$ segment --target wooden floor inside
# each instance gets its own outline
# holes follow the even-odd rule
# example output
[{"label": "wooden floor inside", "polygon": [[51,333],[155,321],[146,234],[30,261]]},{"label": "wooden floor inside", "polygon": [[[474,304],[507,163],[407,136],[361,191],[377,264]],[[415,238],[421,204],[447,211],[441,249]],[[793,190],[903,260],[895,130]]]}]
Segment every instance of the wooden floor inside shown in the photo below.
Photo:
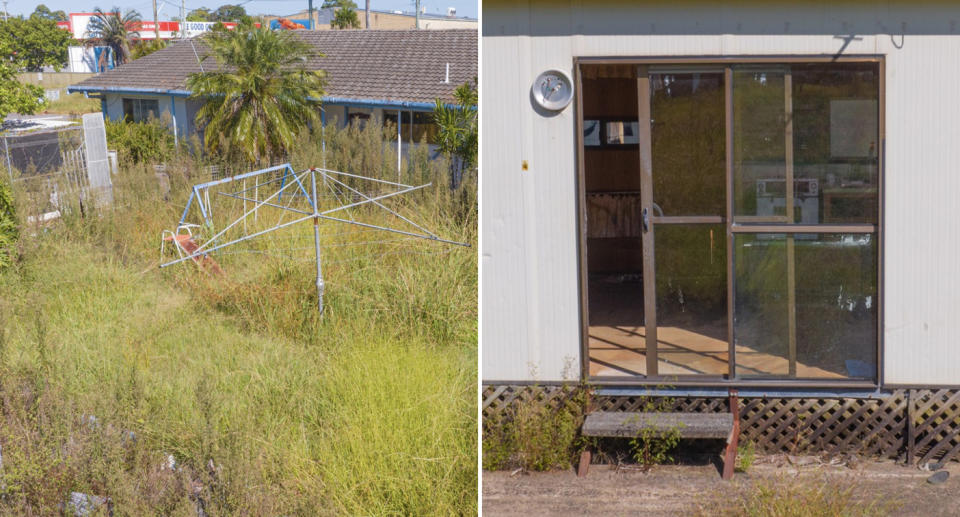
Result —
[{"label": "wooden floor inside", "polygon": [[[729,373],[729,350],[727,341],[686,329],[675,327],[659,327],[657,332],[658,348],[658,370],[660,375],[724,375]],[[645,347],[646,332],[644,327],[611,326],[589,326],[590,376],[634,376],[647,374]],[[753,350],[748,347],[737,345],[736,350],[737,368],[740,376],[787,375],[789,366],[788,358]],[[842,374],[797,362],[796,378],[845,378]]]},{"label": "wooden floor inside", "polygon": [[[644,325],[642,283],[634,276],[625,276],[617,280],[591,280],[589,287],[589,343],[590,375],[607,377],[647,375],[646,360],[646,334]],[[725,314],[714,315],[692,314],[684,314],[663,317],[658,323],[658,375],[702,375],[719,376],[729,374],[729,352]],[[739,377],[762,376],[789,376],[789,360],[785,355],[767,353],[739,344],[736,348],[737,373]],[[846,378],[840,365],[830,370],[797,362],[795,377],[833,379]]]}]

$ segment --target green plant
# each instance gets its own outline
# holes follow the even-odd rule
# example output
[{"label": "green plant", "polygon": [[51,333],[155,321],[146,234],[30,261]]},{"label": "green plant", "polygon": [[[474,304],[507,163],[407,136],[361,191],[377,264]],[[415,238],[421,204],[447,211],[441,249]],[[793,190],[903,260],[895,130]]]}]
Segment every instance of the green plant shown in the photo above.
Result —
[{"label": "green plant", "polygon": [[485,418],[483,422],[483,468],[489,470],[516,468],[537,471],[568,468],[573,464],[578,448],[579,429],[583,422],[587,391],[583,386],[564,385],[558,389],[559,393],[549,396],[547,391],[534,387],[535,396],[520,400],[500,414]]},{"label": "green plant", "polygon": [[643,470],[648,470],[656,465],[672,462],[673,458],[671,452],[679,443],[681,436],[680,428],[673,428],[662,430],[646,427],[641,430],[639,434],[630,440],[633,459],[640,465]]},{"label": "green plant", "polygon": [[152,117],[145,122],[119,121],[105,120],[105,129],[109,147],[118,150],[118,159],[125,164],[135,164],[149,161],[164,162],[170,158],[174,150],[174,137],[170,131],[168,122],[169,118],[166,115],[160,119]]},{"label": "green plant", "polygon": [[55,20],[34,14],[27,18],[17,17],[11,17],[7,20],[0,23],[0,40],[5,40],[9,42],[13,52],[4,55],[9,57],[11,64],[19,70],[28,71],[42,71],[45,66],[53,67],[57,72],[66,64],[68,48],[72,39],[70,33],[59,28]]},{"label": "green plant", "polygon": [[[678,444],[681,438],[682,422],[663,430],[660,426],[646,426],[635,436],[630,439],[629,443],[632,457],[644,471],[651,469],[655,465],[672,462],[673,458],[671,454]],[[642,413],[651,414],[650,418],[657,419],[656,414],[668,412],[673,408],[675,401],[672,397],[661,397],[643,396],[639,405]]]},{"label": "green plant", "polygon": [[16,255],[16,246],[19,235],[17,219],[12,190],[6,178],[0,178],[0,270],[4,269],[12,264]]},{"label": "green plant", "polygon": [[[32,114],[45,105],[43,88],[34,85],[21,83],[16,75],[18,68],[14,63],[0,60],[0,121],[10,113]],[[12,39],[0,33],[0,55],[9,56],[14,55],[16,48],[16,44]]]},{"label": "green plant", "polygon": [[324,77],[321,71],[306,69],[306,61],[317,56],[314,48],[288,31],[272,31],[265,27],[258,28],[250,24],[241,24],[234,30],[214,30],[205,39],[220,67],[215,71],[191,74],[186,85],[193,93],[192,98],[201,100],[204,104],[197,112],[196,121],[205,131],[205,146],[209,151],[240,155],[253,164],[283,156],[291,150],[298,134],[319,123],[319,106],[323,91]]},{"label": "green plant", "polygon": [[192,10],[188,12],[186,19],[187,21],[196,22],[202,22],[211,21],[212,14],[209,8],[201,7]]},{"label": "green plant", "polygon": [[167,47],[167,43],[166,40],[158,39],[153,40],[141,40],[134,45],[131,51],[131,59],[135,60]]},{"label": "green plant", "polygon": [[746,441],[738,444],[737,456],[735,468],[735,472],[745,472],[749,470],[755,461],[755,447],[752,441]]},{"label": "green plant", "polygon": [[246,12],[244,7],[241,5],[226,4],[219,7],[211,13],[210,13],[208,21],[223,22],[241,22],[248,21],[249,17]]},{"label": "green plant", "polygon": [[433,114],[434,120],[439,129],[437,138],[439,147],[444,154],[457,157],[459,161],[459,169],[464,170],[470,170],[476,165],[478,150],[478,93],[476,87],[476,78],[472,84],[466,83],[456,89],[454,95],[457,102],[456,106],[449,106],[440,99],[437,99]]},{"label": "green plant", "polygon": [[325,0],[321,7],[326,8],[335,8],[334,17],[330,24],[331,28],[340,29],[357,29],[361,27],[360,21],[356,11],[357,7],[356,3],[351,0]]}]

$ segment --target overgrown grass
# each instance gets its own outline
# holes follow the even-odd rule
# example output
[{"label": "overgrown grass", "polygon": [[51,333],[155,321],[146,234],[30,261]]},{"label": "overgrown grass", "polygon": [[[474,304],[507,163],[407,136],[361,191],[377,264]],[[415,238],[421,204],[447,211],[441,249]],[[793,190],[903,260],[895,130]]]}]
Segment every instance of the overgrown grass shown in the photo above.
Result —
[{"label": "overgrown grass", "polygon": [[59,99],[48,103],[44,110],[46,113],[57,114],[78,115],[86,113],[99,112],[101,109],[101,104],[99,99],[87,98],[81,93],[75,93],[67,94],[64,89]]},{"label": "overgrown grass", "polygon": [[[312,253],[271,255],[276,246],[313,240],[309,224],[271,240],[251,241],[248,253],[216,255],[227,275],[219,279],[199,272],[193,265],[157,270],[161,229],[173,228],[185,203],[189,184],[205,179],[198,160],[182,156],[167,163],[172,191],[164,201],[150,165],[127,166],[115,180],[114,208],[82,217],[75,209],[53,227],[23,227],[18,262],[0,274],[0,393],[3,403],[0,437],[3,454],[0,513],[46,513],[77,491],[110,496],[117,514],[185,514],[202,504],[209,514],[476,514],[476,299],[477,269],[475,248],[443,247],[425,241],[372,242],[366,231],[324,239],[327,312],[317,316]],[[447,237],[476,243],[476,208],[443,187],[421,194],[404,208]],[[442,177],[442,163],[425,170]],[[178,468],[162,468],[171,454]],[[37,207],[21,207],[20,214],[37,213]]]}]

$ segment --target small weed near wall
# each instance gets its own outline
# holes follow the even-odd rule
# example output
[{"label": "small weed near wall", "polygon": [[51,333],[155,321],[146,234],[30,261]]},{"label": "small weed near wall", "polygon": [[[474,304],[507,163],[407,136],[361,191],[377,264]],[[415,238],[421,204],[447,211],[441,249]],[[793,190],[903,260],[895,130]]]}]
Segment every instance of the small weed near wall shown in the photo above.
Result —
[{"label": "small weed near wall", "polygon": [[483,468],[489,470],[513,469],[517,468],[534,471],[569,468],[574,462],[581,444],[580,429],[583,421],[587,394],[585,386],[566,385],[546,390],[531,390],[531,396],[517,401],[504,411],[483,419]]}]

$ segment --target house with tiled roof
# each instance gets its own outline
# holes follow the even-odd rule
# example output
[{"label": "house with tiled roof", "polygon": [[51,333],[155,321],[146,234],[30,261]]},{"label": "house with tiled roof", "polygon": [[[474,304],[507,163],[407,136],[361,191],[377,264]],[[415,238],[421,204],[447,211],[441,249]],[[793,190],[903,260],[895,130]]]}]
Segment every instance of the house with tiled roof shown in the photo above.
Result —
[{"label": "house with tiled roof", "polygon": [[[471,29],[447,30],[372,30],[296,31],[295,35],[312,45],[320,53],[307,62],[308,68],[325,71],[327,80],[322,115],[325,124],[335,121],[340,127],[352,120],[376,118],[397,123],[403,142],[418,142],[425,136],[430,140],[433,125],[430,116],[437,99],[451,104],[455,103],[454,92],[457,87],[476,78],[478,58],[478,31]],[[173,41],[168,47],[69,87],[67,91],[78,92],[100,99],[104,116],[113,120],[127,118],[138,122],[151,114],[158,117],[169,116],[172,128],[180,138],[196,133],[195,116],[203,101],[192,99],[186,83],[190,74],[211,70],[218,65],[212,57],[204,59],[210,52],[201,39]]]}]

